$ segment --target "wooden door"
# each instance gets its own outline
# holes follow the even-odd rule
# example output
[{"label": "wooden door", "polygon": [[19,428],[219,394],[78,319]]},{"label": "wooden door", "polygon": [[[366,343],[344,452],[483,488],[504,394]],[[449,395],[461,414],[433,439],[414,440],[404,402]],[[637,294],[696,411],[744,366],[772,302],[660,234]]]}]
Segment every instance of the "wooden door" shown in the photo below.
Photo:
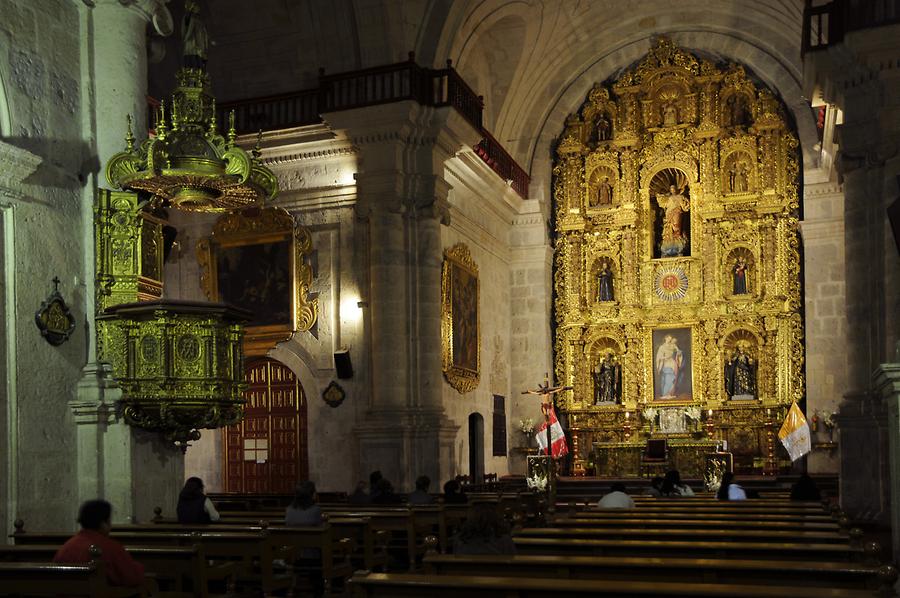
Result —
[{"label": "wooden door", "polygon": [[297,482],[308,478],[306,401],[301,385],[291,370],[276,360],[264,357],[246,361],[245,374],[249,386],[245,394],[247,401],[242,422],[225,429],[225,490],[229,492],[250,493],[292,493]]}]

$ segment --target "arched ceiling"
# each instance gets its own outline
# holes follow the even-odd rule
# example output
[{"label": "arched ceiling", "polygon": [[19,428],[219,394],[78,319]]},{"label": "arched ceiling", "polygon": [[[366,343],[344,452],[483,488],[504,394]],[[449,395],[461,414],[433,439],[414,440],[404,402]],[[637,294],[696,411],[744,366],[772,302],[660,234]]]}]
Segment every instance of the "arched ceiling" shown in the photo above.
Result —
[{"label": "arched ceiling", "polygon": [[[433,55],[452,57],[463,74],[469,69],[468,60],[484,61],[484,56],[476,48],[497,43],[497,35],[489,24],[513,13],[527,24],[522,55],[506,66],[513,71],[506,97],[499,97],[495,89],[490,97],[502,106],[494,118],[493,133],[533,176],[533,194],[540,196],[549,190],[550,159],[554,139],[562,130],[565,117],[579,108],[592,84],[608,79],[641,58],[648,51],[653,35],[666,34],[687,49],[727,61],[739,62],[783,98],[797,123],[806,168],[814,167],[813,148],[816,138],[811,112],[802,96],[800,48],[803,0],[740,0],[734,1],[682,0],[676,4],[665,0],[642,0],[639,4],[608,0],[463,0],[454,2],[444,17],[444,26]],[[502,70],[503,65],[495,65],[490,70]]]}]

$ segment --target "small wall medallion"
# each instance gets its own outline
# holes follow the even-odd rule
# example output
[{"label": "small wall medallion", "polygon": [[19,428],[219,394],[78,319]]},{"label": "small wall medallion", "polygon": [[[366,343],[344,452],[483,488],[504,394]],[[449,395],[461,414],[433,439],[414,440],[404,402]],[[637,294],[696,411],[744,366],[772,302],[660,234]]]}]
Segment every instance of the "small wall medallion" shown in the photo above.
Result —
[{"label": "small wall medallion", "polygon": [[43,337],[52,345],[57,346],[69,339],[75,328],[75,320],[58,290],[59,280],[57,276],[53,278],[54,290],[41,305],[35,316],[35,322]]},{"label": "small wall medallion", "polygon": [[322,398],[327,404],[333,408],[337,407],[343,402],[346,397],[346,394],[343,388],[335,381],[331,381],[322,394]]}]

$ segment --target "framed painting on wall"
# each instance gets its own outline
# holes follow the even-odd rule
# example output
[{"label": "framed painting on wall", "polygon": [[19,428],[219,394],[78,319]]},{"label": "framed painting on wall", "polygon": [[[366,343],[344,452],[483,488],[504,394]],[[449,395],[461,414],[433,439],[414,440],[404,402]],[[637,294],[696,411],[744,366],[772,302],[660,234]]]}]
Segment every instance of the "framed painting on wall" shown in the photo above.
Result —
[{"label": "framed painting on wall", "polygon": [[652,330],[652,341],[653,401],[684,401],[688,402],[693,400],[692,347],[692,331],[690,327],[681,327],[677,328],[660,328]]},{"label": "framed painting on wall", "polygon": [[467,246],[461,243],[445,251],[442,273],[442,355],[443,371],[448,383],[460,393],[470,392],[477,387],[480,379],[480,329],[478,268],[471,256]]},{"label": "framed painting on wall", "polygon": [[289,339],[294,332],[309,330],[315,325],[317,314],[317,300],[308,296],[312,278],[312,270],[305,259],[312,249],[311,235],[306,228],[295,224],[292,215],[280,208],[271,207],[260,209],[254,208],[224,215],[216,221],[211,236],[200,241],[197,247],[197,256],[201,271],[201,286],[209,300],[231,304],[251,311],[253,318],[246,327],[244,346],[246,355],[262,355],[281,341]]}]

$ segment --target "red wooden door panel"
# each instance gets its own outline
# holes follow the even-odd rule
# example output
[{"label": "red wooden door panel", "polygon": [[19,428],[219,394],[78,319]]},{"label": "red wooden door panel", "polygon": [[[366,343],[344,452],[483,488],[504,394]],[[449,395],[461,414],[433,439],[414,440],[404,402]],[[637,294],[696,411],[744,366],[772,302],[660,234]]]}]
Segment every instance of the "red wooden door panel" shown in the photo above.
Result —
[{"label": "red wooden door panel", "polygon": [[247,400],[243,421],[224,430],[225,453],[225,490],[229,492],[258,493],[291,493],[297,482],[308,477],[306,402],[302,388],[291,370],[279,362],[268,358],[260,358],[245,363],[245,370],[248,388],[245,394]]}]

